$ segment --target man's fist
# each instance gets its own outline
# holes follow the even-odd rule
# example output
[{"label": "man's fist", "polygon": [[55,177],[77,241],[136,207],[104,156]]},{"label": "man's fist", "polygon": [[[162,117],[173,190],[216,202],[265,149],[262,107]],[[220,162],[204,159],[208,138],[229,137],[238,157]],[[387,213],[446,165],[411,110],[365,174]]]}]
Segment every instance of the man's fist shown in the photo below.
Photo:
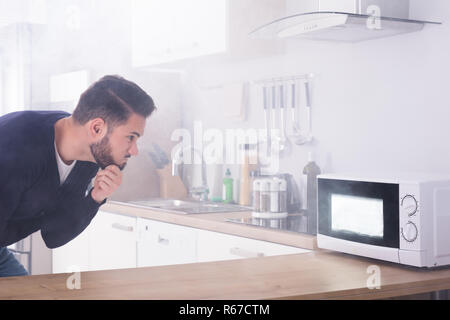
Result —
[{"label": "man's fist", "polygon": [[103,170],[99,170],[95,178],[94,185],[93,189],[91,193],[93,200],[99,203],[103,202],[103,200],[111,195],[120,185],[122,181],[122,173],[118,166],[114,165],[110,165]]}]

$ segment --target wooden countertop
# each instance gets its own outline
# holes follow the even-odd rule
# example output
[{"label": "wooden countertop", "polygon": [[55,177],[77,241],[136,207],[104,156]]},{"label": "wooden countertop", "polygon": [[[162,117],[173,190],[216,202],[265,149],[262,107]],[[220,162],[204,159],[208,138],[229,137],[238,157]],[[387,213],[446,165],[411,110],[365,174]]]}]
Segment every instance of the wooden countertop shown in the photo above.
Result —
[{"label": "wooden countertop", "polygon": [[[0,299],[153,299],[182,300],[219,299],[228,300],[243,299],[377,299],[450,289],[450,268],[435,270],[426,270],[398,265],[367,258],[356,257],[340,253],[317,250],[309,253],[213,262],[116,270],[82,272],[79,276],[81,289],[68,290],[66,283],[73,273],[4,278],[0,279]],[[368,279],[374,275],[367,272],[370,266],[379,267],[380,285],[379,289],[368,289]],[[369,285],[376,284],[369,281]]]},{"label": "wooden countertop", "polygon": [[317,249],[317,242],[315,236],[306,234],[246,225],[237,223],[227,222],[225,218],[242,218],[251,217],[251,212],[235,212],[219,213],[197,214],[182,214],[152,210],[148,208],[133,206],[129,204],[118,202],[107,202],[99,209],[110,212],[133,216],[146,218],[164,222],[182,225],[186,226],[229,234],[260,240],[272,242],[291,246],[313,250]]},{"label": "wooden countertop", "polygon": [[[231,234],[315,250],[308,253],[200,263],[114,270],[82,272],[78,274],[81,288],[71,290],[66,287],[68,279],[74,278],[74,274],[68,273],[20,277],[0,278],[0,299],[157,299],[180,300],[215,299],[219,300],[300,299],[377,299],[409,295],[450,289],[450,267],[429,270],[405,266],[383,261],[317,249],[316,238],[308,235],[256,227],[226,222],[225,217],[249,217],[249,212],[185,215],[155,211],[143,208],[134,208],[118,203],[107,203],[100,209],[108,211]],[[368,289],[368,287],[377,283],[369,281],[376,276],[371,268],[379,269],[380,288]]]}]

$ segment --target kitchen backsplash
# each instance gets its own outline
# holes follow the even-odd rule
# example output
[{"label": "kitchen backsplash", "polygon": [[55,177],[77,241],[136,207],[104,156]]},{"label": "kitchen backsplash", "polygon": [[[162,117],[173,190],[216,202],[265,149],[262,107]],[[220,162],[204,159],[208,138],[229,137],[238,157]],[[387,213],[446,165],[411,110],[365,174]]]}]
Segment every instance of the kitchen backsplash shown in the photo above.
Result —
[{"label": "kitchen backsplash", "polygon": [[[239,117],[240,112],[235,97],[229,96],[227,101],[211,101],[208,89],[236,83],[251,83],[259,79],[309,73],[314,73],[312,115],[314,142],[302,146],[294,145],[290,154],[280,157],[280,172],[292,173],[301,186],[302,170],[308,159],[308,152],[312,151],[323,172],[362,171],[409,171],[450,172],[450,149],[446,143],[450,138],[447,121],[450,116],[446,94],[446,73],[441,71],[450,69],[450,62],[445,57],[450,45],[444,41],[449,31],[449,25],[432,26],[415,33],[357,43],[341,43],[288,40],[285,53],[268,57],[241,61],[201,62],[189,64],[182,82],[183,127],[193,130],[194,123],[200,121],[204,129],[264,129],[264,115],[262,101],[255,85],[250,85],[248,108],[245,112],[245,117]],[[443,21],[450,19],[450,4],[442,1],[423,2],[411,1],[411,17],[425,18]],[[425,17],[419,15],[430,7],[435,9]],[[234,175],[238,174],[238,168],[231,166]]]}]

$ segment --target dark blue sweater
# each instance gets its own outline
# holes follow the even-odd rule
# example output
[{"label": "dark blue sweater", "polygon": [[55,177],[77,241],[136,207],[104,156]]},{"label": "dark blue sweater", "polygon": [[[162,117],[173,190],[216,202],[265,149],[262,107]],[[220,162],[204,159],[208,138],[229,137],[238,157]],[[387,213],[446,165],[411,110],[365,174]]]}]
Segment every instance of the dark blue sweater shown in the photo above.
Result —
[{"label": "dark blue sweater", "polygon": [[10,245],[39,230],[46,245],[50,248],[54,248],[64,245],[82,232],[89,224],[101,205],[93,200],[88,189],[91,181],[98,171],[98,164],[78,160],[63,185],[60,185],[54,143],[54,125],[57,120],[71,115],[65,112],[53,111],[23,111],[8,114],[0,117],[0,247]]}]

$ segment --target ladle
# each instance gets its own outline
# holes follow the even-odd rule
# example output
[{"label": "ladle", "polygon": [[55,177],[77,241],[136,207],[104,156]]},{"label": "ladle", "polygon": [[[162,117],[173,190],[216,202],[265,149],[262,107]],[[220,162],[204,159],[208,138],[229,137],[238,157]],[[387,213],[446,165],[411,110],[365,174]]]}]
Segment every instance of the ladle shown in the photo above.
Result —
[{"label": "ladle", "polygon": [[308,129],[306,135],[302,134],[301,133],[298,123],[296,123],[297,128],[293,130],[295,131],[297,130],[298,135],[297,133],[295,140],[294,139],[295,144],[300,145],[302,145],[306,143],[311,142],[313,138],[312,135],[312,131],[311,110],[311,100],[309,80],[304,82],[305,88],[306,112],[307,123]]}]

